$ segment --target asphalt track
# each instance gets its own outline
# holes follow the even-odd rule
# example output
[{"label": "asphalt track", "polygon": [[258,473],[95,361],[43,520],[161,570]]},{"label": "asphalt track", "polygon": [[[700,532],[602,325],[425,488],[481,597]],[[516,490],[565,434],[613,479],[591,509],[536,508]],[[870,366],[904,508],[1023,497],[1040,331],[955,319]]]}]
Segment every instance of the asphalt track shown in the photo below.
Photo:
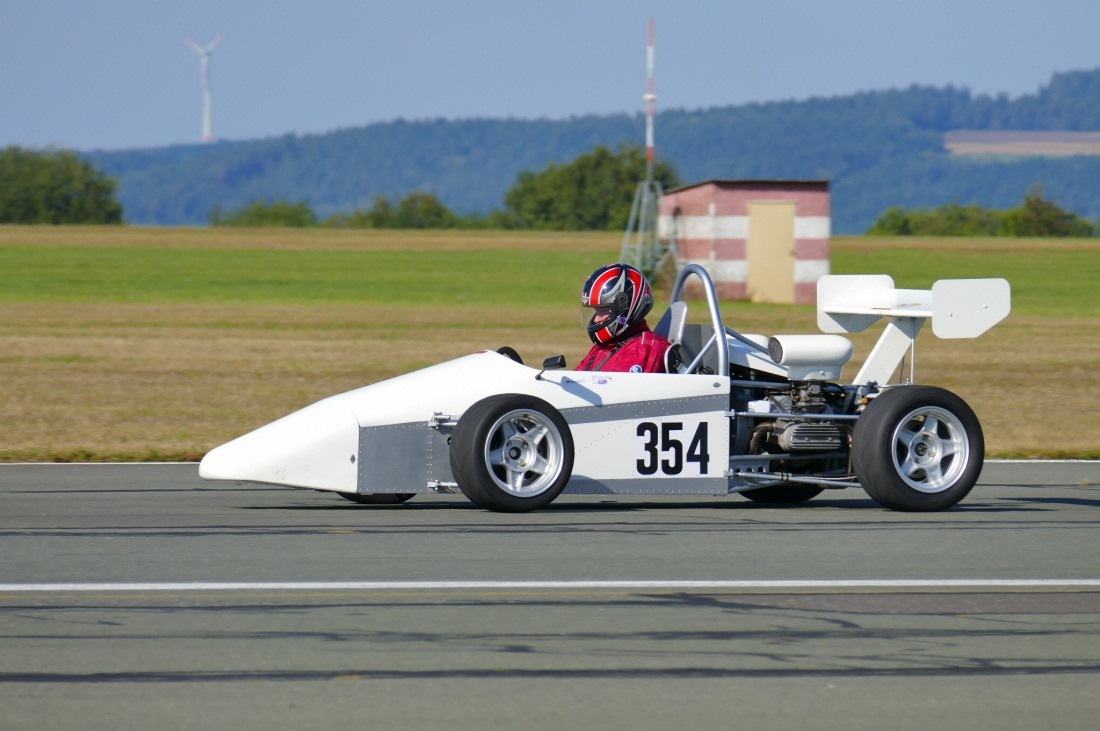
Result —
[{"label": "asphalt track", "polygon": [[476,510],[459,497],[419,497],[399,507],[358,506],[327,494],[256,485],[203,483],[194,465],[0,465],[0,729],[297,729],[337,727],[423,729],[697,728],[838,729],[1095,729],[1100,715],[1100,463],[994,463],[965,503],[942,514],[905,514],[882,510],[856,490],[828,493],[800,507],[761,506],[738,497],[685,499],[564,497],[544,511],[521,516]]}]

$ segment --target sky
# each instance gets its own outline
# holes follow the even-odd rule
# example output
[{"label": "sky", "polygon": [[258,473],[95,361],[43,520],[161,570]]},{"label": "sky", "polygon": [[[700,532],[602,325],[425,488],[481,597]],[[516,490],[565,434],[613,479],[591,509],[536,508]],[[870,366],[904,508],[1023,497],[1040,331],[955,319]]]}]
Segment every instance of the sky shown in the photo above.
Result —
[{"label": "sky", "polygon": [[567,118],[576,115],[643,112],[648,18],[656,20],[656,110],[702,108],[907,87],[912,84],[964,87],[976,93],[1019,95],[1036,92],[1056,72],[1100,67],[1100,2],[1093,0],[544,0],[307,0],[0,0],[0,146],[63,147],[77,150],[146,148],[199,142],[203,128],[199,57],[184,44],[187,37],[203,45],[222,34],[211,60],[214,139],[247,140],[289,134],[313,134],[402,118]]}]

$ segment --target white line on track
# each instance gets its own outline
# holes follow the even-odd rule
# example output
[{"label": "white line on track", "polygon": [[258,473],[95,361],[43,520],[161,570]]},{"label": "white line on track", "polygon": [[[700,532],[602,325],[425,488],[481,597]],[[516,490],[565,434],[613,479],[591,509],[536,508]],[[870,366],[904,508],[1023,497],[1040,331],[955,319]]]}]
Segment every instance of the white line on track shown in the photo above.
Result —
[{"label": "white line on track", "polygon": [[1069,579],[901,579],[835,580],[562,580],[544,581],[532,580],[434,581],[307,581],[233,582],[114,582],[82,583],[0,583],[0,592],[139,592],[152,591],[195,592],[284,590],[289,591],[379,591],[402,590],[414,591],[455,590],[695,590],[703,589],[756,590],[781,589],[786,590],[887,589],[978,589],[1023,588],[1047,589],[1100,588],[1100,579],[1085,578]]},{"label": "white line on track", "polygon": [[[0,467],[8,466],[65,467],[63,466],[82,467],[105,466],[119,467],[180,466],[198,467],[199,462],[190,461],[188,462],[12,462],[0,463]],[[1079,463],[1100,465],[1100,460],[1092,459],[986,459],[985,464],[1074,464]]]}]

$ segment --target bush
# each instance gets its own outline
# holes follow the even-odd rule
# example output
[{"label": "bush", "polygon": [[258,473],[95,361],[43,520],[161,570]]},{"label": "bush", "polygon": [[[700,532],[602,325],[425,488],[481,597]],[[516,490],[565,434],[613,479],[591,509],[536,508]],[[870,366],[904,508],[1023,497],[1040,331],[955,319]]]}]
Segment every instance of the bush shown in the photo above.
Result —
[{"label": "bush", "polygon": [[1066,211],[1043,197],[1041,186],[1034,186],[1027,195],[1023,206],[1005,212],[1002,217],[1002,235],[1020,237],[1081,237],[1092,236],[1097,233],[1094,225],[1079,218],[1076,214]]},{"label": "bush", "polygon": [[81,160],[74,152],[54,149],[38,151],[18,146],[9,146],[0,151],[0,224],[122,224],[124,211],[116,198],[116,183],[90,164]]},{"label": "bush", "polygon": [[[645,179],[647,162],[641,148],[627,145],[613,152],[606,147],[600,146],[565,165],[550,164],[542,173],[523,172],[505,197],[506,211],[519,227],[546,230],[622,230],[626,228],[638,183]],[[657,162],[654,167],[654,178],[665,190],[680,184],[674,170],[666,162]]]},{"label": "bush", "polygon": [[1096,226],[1044,198],[1041,186],[1033,186],[1026,196],[1023,206],[1005,211],[987,210],[975,205],[963,206],[953,203],[929,210],[922,209],[908,210],[897,208],[888,209],[867,232],[868,235],[897,236],[921,235],[934,236],[1069,237],[1084,237],[1098,235]]},{"label": "bush", "polygon": [[306,227],[313,226],[317,220],[312,208],[304,201],[296,203],[280,200],[268,204],[263,198],[242,208],[223,213],[219,207],[215,207],[209,218],[211,226],[240,227]]},{"label": "bush", "polygon": [[350,214],[337,214],[322,222],[325,227],[346,228],[417,229],[449,229],[475,227],[479,219],[473,218],[461,218],[440,201],[432,192],[415,191],[395,203],[383,196],[375,197],[371,210],[365,211],[357,209]]}]

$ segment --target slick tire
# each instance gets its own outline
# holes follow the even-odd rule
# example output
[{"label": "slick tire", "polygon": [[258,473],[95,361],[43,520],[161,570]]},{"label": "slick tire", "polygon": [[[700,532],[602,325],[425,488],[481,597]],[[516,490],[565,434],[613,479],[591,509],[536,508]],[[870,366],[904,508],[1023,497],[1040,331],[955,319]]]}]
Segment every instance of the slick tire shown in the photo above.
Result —
[{"label": "slick tire", "polygon": [[958,396],[942,388],[923,386],[902,386],[886,390],[870,402],[856,423],[853,438],[853,467],[865,491],[878,503],[893,510],[922,512],[943,510],[954,506],[968,494],[977,481],[984,463],[984,438],[980,424],[972,409]]},{"label": "slick tire", "polygon": [[490,510],[504,512],[524,512],[541,508],[553,501],[564,489],[571,475],[574,459],[574,445],[569,427],[559,411],[543,400],[522,394],[506,394],[486,398],[474,404],[460,417],[451,441],[450,467],[460,489],[473,503]]}]

